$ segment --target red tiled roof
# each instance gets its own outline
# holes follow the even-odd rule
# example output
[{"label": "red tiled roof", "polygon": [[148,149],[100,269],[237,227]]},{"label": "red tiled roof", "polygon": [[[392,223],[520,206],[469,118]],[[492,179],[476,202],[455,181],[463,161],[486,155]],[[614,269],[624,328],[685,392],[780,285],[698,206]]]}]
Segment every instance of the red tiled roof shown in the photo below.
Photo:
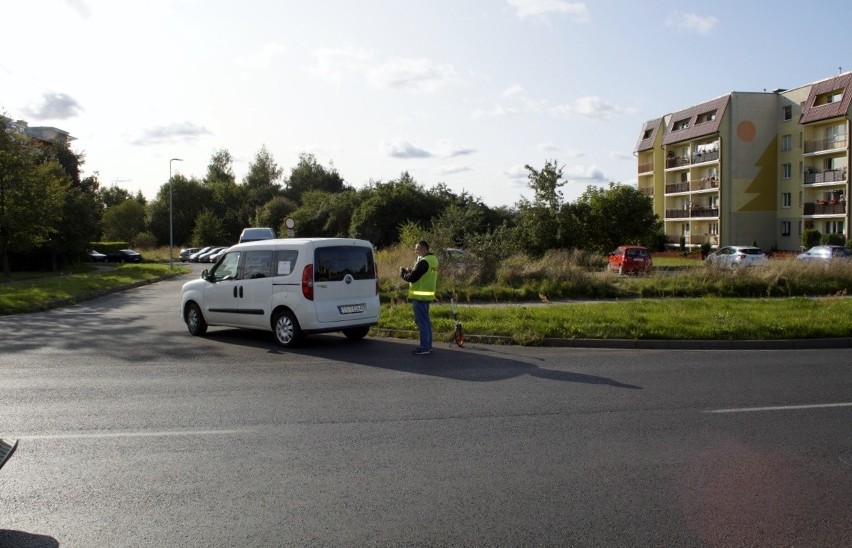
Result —
[{"label": "red tiled roof", "polygon": [[[700,137],[706,135],[711,135],[718,132],[724,114],[731,95],[726,95],[716,99],[685,109],[672,115],[663,139],[663,144],[667,145]],[[696,124],[697,116],[716,110],[715,120]],[[675,124],[685,120],[689,121],[687,127],[679,130],[673,130]]]},{"label": "red tiled roof", "polygon": [[[803,108],[799,123],[801,124],[829,119],[846,115],[852,100],[852,73],[848,73],[816,83],[812,86],[807,100]],[[842,92],[842,100],[834,103],[815,105],[817,98],[822,95],[836,90]]]}]

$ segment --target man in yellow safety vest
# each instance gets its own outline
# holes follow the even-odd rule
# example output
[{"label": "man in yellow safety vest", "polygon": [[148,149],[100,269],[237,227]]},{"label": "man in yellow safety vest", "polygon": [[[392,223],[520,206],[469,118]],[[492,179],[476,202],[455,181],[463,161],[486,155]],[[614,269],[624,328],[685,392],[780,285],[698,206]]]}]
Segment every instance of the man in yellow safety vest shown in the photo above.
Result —
[{"label": "man in yellow safety vest", "polygon": [[400,275],[402,279],[410,283],[408,297],[412,304],[415,322],[419,330],[420,345],[412,352],[417,355],[427,355],[432,353],[432,330],[429,309],[430,303],[435,300],[438,262],[437,258],[429,249],[429,244],[425,241],[419,241],[414,248],[417,258],[415,265],[411,270],[400,266]]}]

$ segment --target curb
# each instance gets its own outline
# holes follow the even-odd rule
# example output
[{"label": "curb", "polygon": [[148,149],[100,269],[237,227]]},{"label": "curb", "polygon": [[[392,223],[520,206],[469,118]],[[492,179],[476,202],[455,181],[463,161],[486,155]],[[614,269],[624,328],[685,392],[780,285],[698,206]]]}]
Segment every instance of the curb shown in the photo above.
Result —
[{"label": "curb", "polygon": [[[803,350],[826,349],[843,349],[852,348],[852,337],[813,339],[742,340],[669,340],[647,339],[585,339],[544,338],[527,344],[518,343],[512,337],[502,336],[486,336],[465,334],[465,342],[485,344],[523,346],[535,346],[557,348],[597,348],[620,349],[651,349],[698,350]],[[417,339],[418,331],[394,330],[374,327],[370,330],[373,336],[401,339]],[[446,339],[448,343],[453,344],[451,339]]]}]

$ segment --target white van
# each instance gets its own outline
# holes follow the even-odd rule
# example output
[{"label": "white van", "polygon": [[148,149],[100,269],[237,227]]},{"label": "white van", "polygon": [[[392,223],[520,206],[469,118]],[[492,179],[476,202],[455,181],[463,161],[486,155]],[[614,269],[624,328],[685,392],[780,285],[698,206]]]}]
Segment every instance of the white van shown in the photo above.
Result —
[{"label": "white van", "polygon": [[205,270],[200,279],[187,282],[182,286],[181,315],[192,335],[205,335],[208,326],[227,326],[272,331],[277,343],[285,347],[296,346],[305,334],[340,331],[349,339],[362,339],[379,320],[378,279],[372,243],[364,240],[339,238],[306,238],[265,240],[238,244],[228,249],[210,271]]},{"label": "white van", "polygon": [[253,241],[272,239],[276,237],[272,228],[264,227],[250,227],[243,229],[239,238],[239,243],[243,243]]}]

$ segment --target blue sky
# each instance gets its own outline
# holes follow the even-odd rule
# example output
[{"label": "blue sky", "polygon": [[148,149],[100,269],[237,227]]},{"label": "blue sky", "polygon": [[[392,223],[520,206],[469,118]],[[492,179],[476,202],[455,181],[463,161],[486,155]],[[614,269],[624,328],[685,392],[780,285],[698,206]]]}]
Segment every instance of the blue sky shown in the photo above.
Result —
[{"label": "blue sky", "polygon": [[174,173],[203,178],[212,154],[223,147],[231,151],[238,182],[263,145],[287,175],[302,152],[313,153],[321,165],[335,167],[350,186],[395,179],[405,170],[427,188],[442,182],[456,192],[467,191],[492,206],[511,205],[528,196],[526,163],[539,170],[550,159],[564,168],[564,196],[573,201],[588,185],[635,184],[636,163],[632,153],[644,121],[735,91],[761,91],[796,87],[852,69],[852,60],[842,42],[842,26],[852,18],[852,4],[841,0],[794,5],[760,0],[682,3],[673,1],[459,0],[147,0],[20,0],[4,6],[4,26],[0,41],[0,112],[35,126],[55,126],[76,136],[71,148],[85,153],[84,175],[97,171],[102,185],[116,185],[151,198],[168,179],[171,157]]}]

